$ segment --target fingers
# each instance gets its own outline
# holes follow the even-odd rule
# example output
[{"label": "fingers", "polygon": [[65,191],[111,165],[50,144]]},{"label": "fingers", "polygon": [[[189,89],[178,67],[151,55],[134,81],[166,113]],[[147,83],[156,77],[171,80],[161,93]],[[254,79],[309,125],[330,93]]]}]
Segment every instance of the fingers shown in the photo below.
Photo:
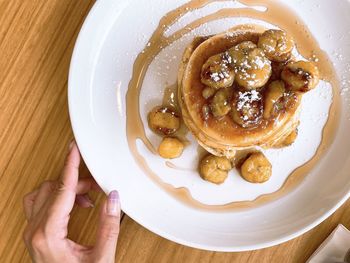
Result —
[{"label": "fingers", "polygon": [[[35,195],[33,194],[27,196],[24,200],[24,207],[26,216],[28,220],[34,215],[36,215],[42,208],[45,203],[48,210],[50,208],[50,214],[54,219],[67,217],[73,208],[75,202],[82,207],[93,207],[93,204],[86,194],[91,190],[96,191],[102,191],[93,178],[86,178],[78,179],[79,175],[80,153],[74,141],[70,146],[70,150],[66,159],[62,174],[58,182],[48,181],[43,183]],[[76,195],[82,195],[76,198]]]},{"label": "fingers", "polygon": [[96,258],[105,262],[114,262],[114,260],[116,249],[117,241],[119,233],[120,221],[120,204],[119,195],[117,191],[112,191],[109,195],[107,199],[101,209],[99,226],[97,234],[96,243],[94,249],[94,254]]},{"label": "fingers", "polygon": [[54,218],[54,221],[59,221],[59,219],[67,218],[69,215],[74,205],[78,184],[79,170],[80,158],[80,154],[77,146],[74,141],[70,146],[70,151],[66,159],[62,174],[60,178],[57,186],[54,192],[55,194],[52,198],[49,207],[51,217]]},{"label": "fingers", "polygon": [[35,216],[42,207],[48,200],[54,190],[56,186],[56,182],[52,181],[47,181],[43,183],[42,184],[39,189],[32,208],[32,216]]},{"label": "fingers", "polygon": [[[43,207],[44,203],[49,199],[49,197],[56,188],[57,182],[51,181],[45,181],[40,187],[40,188],[26,195],[23,199],[23,204],[27,220],[29,220],[32,216],[37,214],[39,210]],[[94,207],[93,203],[87,195],[84,195],[90,191],[103,191],[98,185],[93,178],[80,178],[76,190],[77,196],[75,201],[78,206],[85,207]]]},{"label": "fingers", "polygon": [[81,207],[85,208],[89,208],[94,207],[94,205],[92,201],[87,194],[82,194],[84,195],[77,195],[75,201],[76,204]]},{"label": "fingers", "polygon": [[78,184],[76,188],[76,193],[79,194],[84,194],[90,191],[93,191],[102,192],[102,190],[99,186],[95,181],[94,179],[90,177],[85,177],[87,178],[80,178]]},{"label": "fingers", "polygon": [[75,201],[76,204],[84,208],[94,207],[94,205],[92,201],[87,194],[90,191],[95,191],[102,192],[102,190],[98,185],[93,178],[88,177],[88,178],[80,178],[76,189],[76,193],[77,195]]},{"label": "fingers", "polygon": [[83,178],[79,179],[79,180],[76,190],[77,195],[75,201],[76,204],[81,207],[85,208],[94,207],[94,205],[92,201],[87,194],[90,191],[96,191],[101,192],[102,190],[98,185],[93,178],[87,177],[89,178]]},{"label": "fingers", "polygon": [[23,201],[23,205],[26,218],[28,221],[31,218],[32,212],[33,207],[35,199],[39,191],[40,190],[36,190],[24,196]]}]

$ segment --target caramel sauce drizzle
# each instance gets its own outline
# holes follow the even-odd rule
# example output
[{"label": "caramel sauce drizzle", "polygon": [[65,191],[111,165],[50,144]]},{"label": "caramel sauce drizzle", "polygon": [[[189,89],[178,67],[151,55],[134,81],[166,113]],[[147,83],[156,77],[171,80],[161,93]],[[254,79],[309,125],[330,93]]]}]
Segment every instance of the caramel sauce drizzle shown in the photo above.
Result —
[{"label": "caramel sauce drizzle", "polygon": [[[332,64],[328,56],[320,47],[310,31],[296,13],[277,1],[271,0],[240,0],[239,2],[247,6],[243,8],[225,8],[201,18],[197,19],[168,37],[165,36],[165,31],[187,13],[203,7],[211,3],[223,0],[193,0],[166,14],[161,20],[157,28],[149,39],[149,43],[137,57],[134,64],[132,77],[130,81],[126,97],[127,108],[126,129],[129,148],[137,163],[155,184],[181,202],[193,208],[216,211],[231,211],[236,209],[251,208],[273,201],[287,194],[300,184],[305,177],[320,160],[332,143],[338,126],[340,110],[339,82]],[[211,21],[230,17],[248,17],[264,21],[277,26],[286,31],[294,38],[298,52],[308,60],[313,60],[319,69],[322,80],[329,82],[333,89],[333,101],[331,105],[327,122],[323,129],[322,140],[314,156],[308,162],[294,170],[280,189],[275,192],[262,195],[251,201],[241,201],[220,205],[206,205],[194,199],[187,188],[176,188],[164,182],[150,169],[142,155],[138,152],[136,144],[137,139],[141,139],[146,146],[154,154],[155,150],[145,133],[145,130],[140,116],[139,101],[140,92],[145,75],[150,64],[160,51],[196,28]],[[266,11],[259,11],[248,6],[259,6],[266,7]],[[173,164],[167,163],[169,167],[176,168]]]}]

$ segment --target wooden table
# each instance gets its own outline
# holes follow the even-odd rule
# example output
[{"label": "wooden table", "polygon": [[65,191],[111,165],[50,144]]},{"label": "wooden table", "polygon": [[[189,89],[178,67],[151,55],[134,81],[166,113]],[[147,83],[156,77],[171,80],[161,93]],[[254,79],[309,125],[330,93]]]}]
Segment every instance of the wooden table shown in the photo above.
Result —
[{"label": "wooden table", "polygon": [[[26,223],[22,209],[22,196],[32,190],[45,180],[58,178],[68,143],[73,138],[67,108],[67,80],[70,59],[76,38],[83,21],[93,4],[93,0],[0,0],[0,157],[0,262],[29,262],[30,259],[22,241],[22,233]],[[150,232],[136,223],[126,215],[122,217],[120,238],[116,258],[117,262],[283,262],[304,262],[340,222],[350,228],[350,200],[334,214],[334,215],[314,229],[300,237],[278,246],[257,251],[238,253],[220,253],[197,250],[168,241]],[[72,239],[85,244],[93,244],[96,227],[98,205],[95,209],[74,209],[70,226],[70,235]],[[103,197],[101,194],[93,196],[98,204]],[[81,174],[85,177],[89,173],[86,168],[82,168]]]}]

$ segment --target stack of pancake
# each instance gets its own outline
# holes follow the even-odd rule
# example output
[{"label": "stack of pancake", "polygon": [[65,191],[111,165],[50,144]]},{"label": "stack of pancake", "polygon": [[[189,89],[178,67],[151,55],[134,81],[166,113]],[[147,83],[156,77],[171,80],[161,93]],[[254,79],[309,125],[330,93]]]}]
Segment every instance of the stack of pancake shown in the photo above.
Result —
[{"label": "stack of pancake", "polygon": [[[178,74],[178,98],[183,120],[186,125],[201,146],[214,155],[230,158],[234,157],[236,151],[255,147],[259,146],[264,148],[279,147],[288,136],[297,129],[299,122],[299,116],[302,92],[289,92],[289,98],[285,103],[284,108],[272,117],[266,118],[262,117],[252,125],[243,125],[239,123],[232,118],[232,114],[228,114],[218,117],[211,113],[204,113],[204,109],[207,109],[212,99],[203,97],[203,91],[207,86],[203,81],[203,66],[209,58],[218,54],[223,54],[242,42],[249,41],[257,45],[259,41],[259,37],[263,34],[264,30],[255,28],[249,29],[237,29],[213,36],[205,37],[197,37],[193,41],[185,50]],[[263,86],[256,89],[246,89],[242,87],[235,81],[228,89],[234,93],[233,97],[238,96],[238,100],[243,100],[244,103],[250,100],[253,101],[256,96],[260,97],[263,105],[266,96],[266,89],[271,82],[276,80],[281,81],[281,73],[282,69],[290,59],[282,61],[271,61],[271,73],[268,80]],[[233,103],[232,94],[229,103]],[[262,110],[266,110],[265,105]],[[306,78],[308,81],[309,74]],[[266,115],[262,112],[262,116]]]}]

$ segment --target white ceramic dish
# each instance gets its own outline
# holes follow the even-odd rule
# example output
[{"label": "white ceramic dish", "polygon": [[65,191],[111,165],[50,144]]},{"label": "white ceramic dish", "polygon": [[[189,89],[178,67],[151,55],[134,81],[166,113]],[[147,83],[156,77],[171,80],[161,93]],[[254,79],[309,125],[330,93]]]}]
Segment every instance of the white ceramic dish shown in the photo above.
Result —
[{"label": "white ceramic dish", "polygon": [[[151,181],[137,165],[129,150],[126,138],[126,127],[125,98],[134,60],[146,44],[162,15],[187,1],[181,0],[164,1],[160,0],[119,0],[98,0],[84,24],[77,41],[72,60],[69,78],[69,108],[74,133],[84,159],[94,177],[106,192],[117,188],[120,192],[123,210],[132,218],[155,233],[179,243],[198,248],[220,251],[239,251],[257,249],[274,245],[291,239],[307,231],[322,221],[337,209],[349,197],[350,183],[350,142],[348,134],[350,127],[349,87],[350,53],[350,19],[348,15],[350,5],[349,1],[339,1],[335,6],[333,1],[283,1],[300,15],[316,37],[321,47],[331,56],[342,84],[342,114],[335,141],[322,160],[293,192],[284,197],[260,207],[242,211],[220,213],[193,209],[177,201]],[[301,133],[295,145],[283,151],[270,151],[266,153],[272,160],[275,176],[266,184],[259,186],[246,183],[234,172],[222,186],[212,185],[200,179],[195,171],[177,171],[166,167],[163,160],[149,153],[140,142],[139,149],[152,169],[157,172],[162,180],[177,187],[186,185],[195,199],[207,204],[221,204],[233,201],[251,200],[262,194],[277,190],[292,170],[312,157],[321,138],[321,129],[325,121],[331,98],[331,89],[323,84],[304,98],[304,109],[301,115]],[[252,19],[241,18],[222,20],[197,29],[161,53],[148,70],[140,98],[141,115],[144,121],[148,110],[161,101],[161,92],[166,84],[174,83],[181,54],[184,48],[194,35],[220,32],[236,24],[252,22]],[[183,158],[173,162],[193,170],[197,163],[196,144],[185,150]],[[229,1],[213,4],[193,13],[193,17],[209,13],[226,6],[234,6],[238,4]],[[190,21],[191,17],[185,17],[179,23],[169,30],[169,34]],[[157,146],[159,139],[146,128],[152,142]]]}]

